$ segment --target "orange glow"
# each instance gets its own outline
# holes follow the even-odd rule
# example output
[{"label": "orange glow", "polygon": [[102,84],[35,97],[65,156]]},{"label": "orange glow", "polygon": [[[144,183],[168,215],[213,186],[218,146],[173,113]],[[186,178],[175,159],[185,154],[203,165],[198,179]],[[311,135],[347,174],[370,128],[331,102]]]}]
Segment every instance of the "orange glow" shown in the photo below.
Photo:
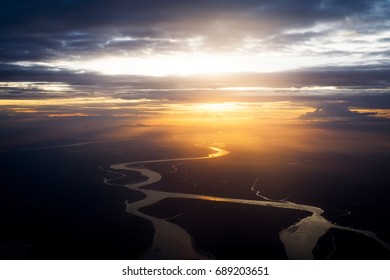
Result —
[{"label": "orange glow", "polygon": [[244,106],[240,105],[239,103],[229,102],[224,102],[220,103],[202,103],[193,105],[194,109],[195,110],[199,109],[199,111],[204,112],[220,113],[227,112],[232,112],[242,110]]},{"label": "orange glow", "polygon": [[159,117],[166,118],[170,118],[173,116],[181,115],[181,118],[174,118],[171,120],[175,123],[193,122],[197,123],[202,122],[209,123],[213,123],[217,122],[221,125],[225,124],[250,120],[270,119],[289,120],[293,120],[308,112],[312,112],[314,108],[295,104],[291,102],[231,102],[211,103],[205,102],[203,103],[193,103],[177,104],[173,103],[164,105],[167,110],[166,114]]},{"label": "orange glow", "polygon": [[164,100],[138,99],[129,100],[127,99],[104,97],[76,97],[74,98],[25,99],[6,99],[0,100],[0,107],[6,112],[14,114],[30,114],[39,117],[77,117],[98,116],[102,115],[116,117],[124,120],[127,118],[131,119],[133,123],[144,123],[155,126],[168,125],[214,127],[238,127],[249,121],[255,123],[267,120],[274,120],[294,121],[300,116],[315,109],[286,101],[282,102],[240,102],[236,101],[220,102],[180,102]]},{"label": "orange glow", "polygon": [[386,118],[390,118],[390,109],[369,109],[355,108],[351,108],[351,110],[360,113],[375,113],[375,116],[378,117]]}]

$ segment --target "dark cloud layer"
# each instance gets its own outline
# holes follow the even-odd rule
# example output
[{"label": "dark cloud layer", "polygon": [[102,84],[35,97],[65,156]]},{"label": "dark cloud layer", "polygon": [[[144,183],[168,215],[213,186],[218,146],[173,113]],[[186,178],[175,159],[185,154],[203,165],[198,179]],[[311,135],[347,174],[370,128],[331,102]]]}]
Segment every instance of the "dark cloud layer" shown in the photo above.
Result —
[{"label": "dark cloud layer", "polygon": [[325,103],[318,107],[315,111],[304,114],[301,118],[311,120],[322,120],[337,119],[341,120],[360,119],[369,116],[376,115],[376,113],[374,112],[360,113],[356,111],[351,110],[345,104],[341,103]]},{"label": "dark cloud layer", "polygon": [[[37,32],[68,32],[76,30],[90,31],[95,30],[130,30],[163,26],[168,26],[177,30],[182,29],[177,23],[188,22],[198,26],[203,26],[202,20],[215,21],[236,21],[255,20],[259,23],[270,21],[277,25],[281,26],[287,23],[297,26],[311,24],[318,21],[339,19],[361,13],[367,13],[376,6],[387,1],[379,0],[372,1],[362,0],[324,0],[320,1],[306,0],[295,1],[291,0],[277,0],[273,1],[263,0],[244,0],[240,1],[224,0],[198,1],[174,0],[162,1],[156,0],[134,1],[114,0],[109,1],[97,0],[87,0],[83,1],[61,0],[57,1],[47,0],[34,1],[21,0],[17,1],[1,1],[2,8],[1,17],[2,29],[19,33],[20,28]],[[169,24],[176,24],[175,28]]]},{"label": "dark cloud layer", "polygon": [[[221,49],[236,45],[237,41],[247,37],[262,38],[272,35],[272,39],[266,43],[271,46],[281,44],[298,43],[317,36],[321,36],[323,31],[286,35],[282,32],[295,28],[312,28],[315,24],[344,21],[358,17],[366,22],[358,32],[363,32],[373,26],[377,29],[386,27],[383,22],[389,15],[389,1],[385,0],[316,0],[302,0],[298,1],[288,0],[263,1],[255,0],[234,1],[230,0],[189,1],[177,0],[162,1],[158,0],[137,0],[129,1],[113,0],[109,1],[97,0],[74,1],[70,0],[41,0],[37,1],[23,0],[14,1],[2,0],[0,4],[0,60],[4,62],[23,61],[35,61],[64,58],[85,57],[105,53],[130,53],[146,47],[156,51],[166,51],[188,47],[173,41],[167,43],[167,39],[183,39],[195,36],[203,36],[205,40],[205,48]],[[129,36],[136,39],[132,41],[122,42],[111,42],[111,38]]]}]

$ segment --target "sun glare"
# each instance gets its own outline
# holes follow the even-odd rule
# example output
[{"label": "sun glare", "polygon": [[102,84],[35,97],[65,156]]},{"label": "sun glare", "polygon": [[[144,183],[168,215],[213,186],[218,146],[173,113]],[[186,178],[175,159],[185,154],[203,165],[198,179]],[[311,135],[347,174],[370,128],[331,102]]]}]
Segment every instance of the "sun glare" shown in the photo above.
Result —
[{"label": "sun glare", "polygon": [[109,75],[136,75],[159,76],[177,75],[208,74],[247,72],[271,72],[290,69],[299,66],[295,60],[279,61],[279,58],[268,54],[262,54],[254,55],[235,53],[230,54],[220,53],[215,54],[199,53],[174,53],[167,55],[149,55],[117,57],[115,56],[108,56],[80,62],[74,61],[58,61],[54,64],[58,67],[70,68],[74,70],[83,71],[87,70]]},{"label": "sun glare", "polygon": [[196,104],[194,107],[198,110],[202,112],[220,113],[227,112],[238,111],[240,110],[240,106],[238,104],[231,102],[225,102],[223,103],[208,103]]},{"label": "sun glare", "polygon": [[219,55],[157,55],[159,56],[143,57],[136,58],[134,57],[123,58],[113,57],[109,57],[97,59],[89,62],[86,66],[91,69],[95,70],[104,74],[116,75],[117,74],[140,74],[156,76],[175,75],[187,75],[203,73],[218,73],[238,71],[240,70],[240,64],[238,64],[238,58]]}]

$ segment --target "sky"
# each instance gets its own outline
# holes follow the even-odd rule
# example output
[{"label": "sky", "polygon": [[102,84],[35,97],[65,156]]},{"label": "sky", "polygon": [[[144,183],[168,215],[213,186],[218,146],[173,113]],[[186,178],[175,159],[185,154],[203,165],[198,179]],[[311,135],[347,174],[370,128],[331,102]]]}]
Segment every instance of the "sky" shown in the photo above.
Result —
[{"label": "sky", "polygon": [[128,1],[78,0],[0,0],[0,70],[7,73],[23,70],[81,73],[90,72],[108,75],[179,76],[203,73],[272,72],[313,68],[348,67],[353,69],[365,67],[388,70],[390,63],[390,0],[384,0],[234,0],[189,1],[185,0],[134,0]]},{"label": "sky", "polygon": [[176,124],[184,125],[183,120],[194,123],[216,125],[222,121],[237,125],[236,120],[293,119],[303,122],[316,120],[323,124],[325,120],[363,122],[377,121],[382,124],[390,118],[390,0],[223,0],[194,1],[180,0],[112,0],[108,1],[98,0],[0,0],[0,120],[5,136],[17,131],[16,126],[26,126],[26,121],[74,119],[81,123],[81,119],[94,121],[96,128],[105,124],[99,122],[115,123],[136,129]]}]

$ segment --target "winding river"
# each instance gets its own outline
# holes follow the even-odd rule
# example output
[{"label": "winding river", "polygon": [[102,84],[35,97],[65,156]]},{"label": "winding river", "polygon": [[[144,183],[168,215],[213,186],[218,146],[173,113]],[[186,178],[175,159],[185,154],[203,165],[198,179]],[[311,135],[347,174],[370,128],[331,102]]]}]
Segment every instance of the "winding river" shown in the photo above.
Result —
[{"label": "winding river", "polygon": [[[152,223],[155,231],[151,248],[141,254],[140,258],[145,259],[207,259],[211,256],[199,252],[193,246],[191,236],[182,228],[166,219],[154,217],[141,212],[140,209],[167,198],[178,198],[203,200],[217,202],[234,203],[248,205],[255,205],[263,207],[271,207],[307,211],[309,216],[292,225],[279,233],[280,240],[284,245],[287,257],[290,259],[313,259],[313,254],[312,252],[318,241],[330,228],[334,228],[359,233],[373,239],[388,250],[390,250],[390,245],[386,243],[382,240],[373,232],[346,227],[337,225],[325,219],[322,215],[323,209],[313,206],[303,204],[299,204],[285,200],[272,200],[263,196],[254,188],[258,179],[257,178],[252,188],[262,200],[254,200],[230,198],[181,193],[177,193],[145,189],[141,187],[158,182],[162,179],[161,174],[139,165],[151,163],[202,160],[207,160],[228,155],[229,151],[216,147],[208,147],[214,152],[207,156],[199,157],[165,159],[129,162],[110,165],[110,169],[99,168],[113,175],[110,179],[105,178],[104,183],[108,185],[121,186],[144,193],[146,198],[133,202],[126,201],[126,212],[148,220]],[[126,184],[118,184],[114,182],[127,176],[120,170],[136,171],[147,178],[141,182]]]}]

